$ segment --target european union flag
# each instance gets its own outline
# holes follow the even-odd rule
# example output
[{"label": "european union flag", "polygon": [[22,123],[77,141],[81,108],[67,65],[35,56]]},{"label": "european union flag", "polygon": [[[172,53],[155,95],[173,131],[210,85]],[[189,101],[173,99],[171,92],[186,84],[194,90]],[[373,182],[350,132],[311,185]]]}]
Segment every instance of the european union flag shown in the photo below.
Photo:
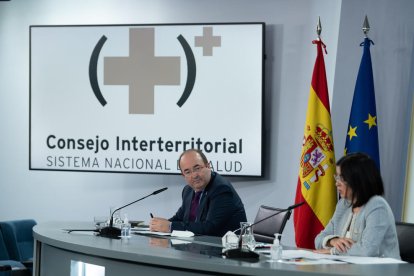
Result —
[{"label": "european union flag", "polygon": [[357,78],[349,121],[345,149],[345,155],[352,152],[363,152],[367,154],[376,162],[378,169],[380,168],[378,137],[377,118],[374,87],[372,67],[370,51],[370,44],[373,43],[369,38],[365,38],[364,42],[359,45],[364,47],[363,54]]}]

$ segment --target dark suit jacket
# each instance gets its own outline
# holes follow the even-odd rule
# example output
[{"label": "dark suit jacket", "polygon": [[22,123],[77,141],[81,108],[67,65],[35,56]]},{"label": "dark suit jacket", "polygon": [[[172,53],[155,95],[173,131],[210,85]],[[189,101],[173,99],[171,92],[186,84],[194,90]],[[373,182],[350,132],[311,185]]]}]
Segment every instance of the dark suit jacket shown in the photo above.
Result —
[{"label": "dark suit jacket", "polygon": [[194,192],[192,188],[187,185],[183,188],[182,195],[182,205],[173,217],[169,219],[171,222],[171,230],[187,230],[197,234],[217,236],[222,236],[228,231],[233,231],[240,228],[240,222],[247,221],[243,203],[230,182],[215,172],[212,172],[211,180],[204,190],[202,195],[195,222],[189,222],[189,215],[191,202]]}]

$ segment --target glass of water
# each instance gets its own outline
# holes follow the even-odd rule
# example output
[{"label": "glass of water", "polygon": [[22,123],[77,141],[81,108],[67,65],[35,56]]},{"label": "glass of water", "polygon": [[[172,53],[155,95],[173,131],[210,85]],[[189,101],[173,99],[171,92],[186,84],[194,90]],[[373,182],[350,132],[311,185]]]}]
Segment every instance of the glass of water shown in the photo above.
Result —
[{"label": "glass of water", "polygon": [[94,219],[95,227],[98,231],[99,230],[106,226],[107,226],[107,224],[108,218],[104,216],[94,216]]},{"label": "glass of water", "polygon": [[128,238],[130,237],[131,229],[131,224],[127,223],[123,223],[121,227],[121,238]]},{"label": "glass of water", "polygon": [[253,230],[251,226],[251,223],[247,222],[241,222],[241,228],[240,233],[242,236],[242,248],[247,249],[252,251],[255,249],[256,245],[255,238],[254,240]]}]

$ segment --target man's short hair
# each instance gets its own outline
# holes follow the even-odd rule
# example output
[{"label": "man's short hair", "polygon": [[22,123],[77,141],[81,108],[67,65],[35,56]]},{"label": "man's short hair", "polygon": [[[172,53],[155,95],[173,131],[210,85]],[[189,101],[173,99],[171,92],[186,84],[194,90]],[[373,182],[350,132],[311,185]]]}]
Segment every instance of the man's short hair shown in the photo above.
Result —
[{"label": "man's short hair", "polygon": [[186,154],[190,152],[195,152],[199,154],[202,159],[204,164],[208,164],[208,160],[204,153],[201,150],[197,149],[190,149],[186,150],[182,153],[181,154],[178,161],[179,161],[178,164],[181,171],[181,158]]}]

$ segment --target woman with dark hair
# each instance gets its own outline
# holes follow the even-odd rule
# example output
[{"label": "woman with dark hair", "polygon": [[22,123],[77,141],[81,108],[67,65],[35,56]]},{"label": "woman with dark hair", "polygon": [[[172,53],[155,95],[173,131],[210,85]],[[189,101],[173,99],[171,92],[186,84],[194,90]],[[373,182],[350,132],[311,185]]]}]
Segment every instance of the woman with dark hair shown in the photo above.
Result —
[{"label": "woman with dark hair", "polygon": [[352,153],[341,158],[336,164],[336,174],[335,176],[336,186],[341,198],[338,202],[333,216],[325,228],[315,239],[315,244],[316,252],[321,253],[339,255],[370,256],[381,257],[388,257],[400,259],[399,248],[394,217],[391,208],[383,197],[384,191],[382,179],[374,161],[368,155],[361,153]]}]

